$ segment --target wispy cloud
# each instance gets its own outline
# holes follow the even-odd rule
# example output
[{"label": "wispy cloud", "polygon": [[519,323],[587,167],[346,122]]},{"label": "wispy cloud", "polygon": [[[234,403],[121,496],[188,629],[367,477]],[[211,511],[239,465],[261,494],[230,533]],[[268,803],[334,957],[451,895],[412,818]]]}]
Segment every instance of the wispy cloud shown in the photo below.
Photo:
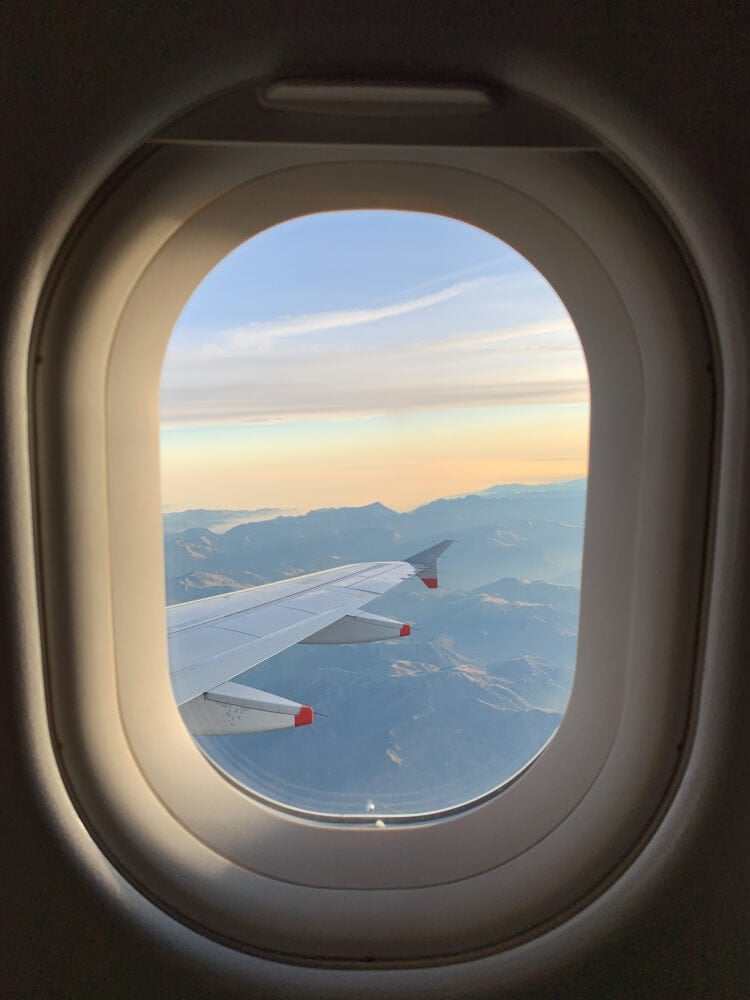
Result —
[{"label": "wispy cloud", "polygon": [[[221,332],[200,347],[191,349],[190,353],[204,359],[208,358],[235,357],[261,345],[270,345],[282,338],[297,337],[371,323],[424,310],[493,283],[496,279],[488,276],[455,283],[433,293],[374,308],[330,311],[294,316],[281,317],[271,321],[259,322]],[[178,346],[168,351],[168,356],[182,353]]]},{"label": "wispy cloud", "polygon": [[[494,271],[511,257],[516,256],[506,246],[505,255],[489,260],[485,260],[475,264],[446,272],[424,281],[409,285],[396,293],[379,300],[384,303],[410,295],[417,291],[443,284],[447,282],[452,283],[458,278],[462,278],[467,275],[490,270]],[[488,276],[491,281],[512,279],[518,281],[519,276],[517,272],[507,274]]]},{"label": "wispy cloud", "polygon": [[[209,342],[196,346],[176,338],[167,355],[162,382],[162,421],[164,426],[281,423],[308,419],[335,420],[429,410],[546,403],[581,402],[588,400],[588,375],[578,337],[571,321],[560,307],[545,319],[462,329],[456,325],[469,317],[497,320],[520,312],[508,300],[503,280],[487,276],[451,284],[432,293],[373,308],[322,312],[286,317],[214,333]],[[327,336],[330,331],[359,327],[390,320],[384,325]],[[524,309],[520,315],[538,314],[538,308]]]},{"label": "wispy cloud", "polygon": [[177,426],[286,423],[307,420],[348,420],[370,416],[398,415],[428,410],[470,409],[514,405],[578,403],[588,400],[588,383],[584,380],[557,380],[480,386],[469,395],[462,389],[452,389],[448,386],[433,387],[428,390],[409,386],[365,388],[359,385],[334,396],[327,393],[316,397],[311,394],[298,394],[284,400],[259,393],[249,398],[244,392],[228,391],[219,397],[200,400],[178,393],[169,402],[163,422],[164,429]]},{"label": "wispy cloud", "polygon": [[[558,342],[554,347],[558,349],[573,350],[580,353],[580,345],[572,322],[567,318],[560,318],[525,324],[509,328],[503,328],[459,334],[430,341],[409,344],[404,347],[424,354],[448,352],[470,352],[476,349],[500,344],[508,341],[535,338],[542,335],[564,333],[566,337],[567,343]],[[524,349],[537,348],[530,343]],[[548,344],[544,349],[550,349]]]},{"label": "wispy cloud", "polygon": [[165,387],[162,398],[162,412],[164,425],[289,422],[304,419],[337,419],[443,409],[547,403],[580,402],[588,400],[588,375],[577,351],[545,352],[546,365],[540,366],[529,352],[501,355],[488,349],[478,358],[475,352],[462,356],[451,353],[385,352],[362,361],[363,352],[321,353],[295,366],[287,357],[255,364],[250,372],[230,365],[210,366],[209,379],[183,378]]}]

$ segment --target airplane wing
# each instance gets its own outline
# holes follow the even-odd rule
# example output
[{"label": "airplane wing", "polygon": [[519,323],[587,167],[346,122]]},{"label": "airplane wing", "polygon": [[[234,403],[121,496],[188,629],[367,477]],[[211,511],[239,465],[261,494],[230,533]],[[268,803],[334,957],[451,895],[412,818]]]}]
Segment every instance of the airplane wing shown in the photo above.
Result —
[{"label": "airplane wing", "polygon": [[315,716],[311,708],[232,681],[239,674],[297,643],[360,643],[409,635],[408,623],[361,612],[360,608],[414,574],[430,588],[437,587],[437,559],[452,542],[448,539],[402,561],[357,563],[166,608],[170,671],[174,694],[187,727],[197,736],[264,731],[310,724]]}]

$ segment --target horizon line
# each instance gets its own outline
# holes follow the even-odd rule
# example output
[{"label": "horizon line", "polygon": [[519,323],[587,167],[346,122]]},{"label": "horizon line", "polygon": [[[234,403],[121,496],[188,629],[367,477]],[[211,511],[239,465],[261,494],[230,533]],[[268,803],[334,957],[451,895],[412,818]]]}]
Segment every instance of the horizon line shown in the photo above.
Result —
[{"label": "horizon line", "polygon": [[438,496],[419,504],[411,509],[399,511],[375,499],[367,504],[313,507],[306,510],[298,508],[275,508],[266,506],[257,508],[193,507],[178,510],[170,509],[170,504],[161,504],[161,513],[163,517],[172,514],[184,514],[200,511],[222,513],[245,513],[249,514],[278,509],[280,513],[265,520],[272,520],[282,517],[300,517],[318,511],[349,509],[354,510],[375,506],[380,506],[394,513],[408,514],[430,504],[443,500],[460,499],[471,496],[478,496],[492,489],[515,487],[525,487],[529,489],[536,489],[544,487],[564,486],[587,481],[588,475],[568,479],[543,481],[535,483],[507,482],[490,484],[490,486],[449,496]]}]

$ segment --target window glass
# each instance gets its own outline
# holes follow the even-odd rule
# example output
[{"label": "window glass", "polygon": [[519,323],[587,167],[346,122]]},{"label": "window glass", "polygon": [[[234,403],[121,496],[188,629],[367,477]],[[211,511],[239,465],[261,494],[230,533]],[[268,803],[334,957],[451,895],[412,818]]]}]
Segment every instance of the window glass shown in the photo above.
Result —
[{"label": "window glass", "polygon": [[314,708],[314,724],[247,734],[195,736],[212,762],[247,789],[286,807],[332,817],[411,817],[456,807],[499,788],[528,764],[553,737],[568,701],[575,665],[589,430],[588,375],[580,341],[566,310],[548,282],[524,258],[492,235],[454,219],[424,213],[364,210],[315,214],[291,220],[257,235],[222,260],[195,290],[175,326],[163,368],[161,447],[166,596],[170,606],[363,561],[402,560],[447,538],[456,541],[439,559],[439,588],[432,589],[413,576],[366,605],[363,612],[410,624],[410,634],[375,642],[294,645],[234,677],[235,682]]}]

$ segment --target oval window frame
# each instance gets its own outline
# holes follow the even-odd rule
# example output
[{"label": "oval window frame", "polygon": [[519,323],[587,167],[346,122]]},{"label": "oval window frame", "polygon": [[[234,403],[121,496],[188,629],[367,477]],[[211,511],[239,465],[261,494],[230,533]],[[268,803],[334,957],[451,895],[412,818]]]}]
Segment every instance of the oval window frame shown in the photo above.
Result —
[{"label": "oval window frame", "polygon": [[[698,615],[707,497],[674,513],[669,493],[708,479],[712,402],[709,346],[696,294],[679,253],[645,203],[596,155],[536,151],[255,146],[244,148],[164,147],[123,180],[73,246],[47,312],[36,382],[40,544],[50,631],[49,686],[55,726],[65,747],[63,766],[85,820],[114,861],[163,906],[223,939],[269,954],[333,962],[428,960],[500,945],[541,926],[580,901],[633,851],[668,794],[687,720],[696,632],[679,628],[686,607]],[[493,233],[529,258],[559,293],[583,340],[592,380],[591,453],[577,678],[563,723],[546,750],[513,785],[470,809],[436,821],[382,828],[317,823],[274,810],[237,790],[209,765],[183,727],[169,689],[164,628],[158,488],[158,378],[164,346],[189,289],[230,249],[248,237],[248,210],[259,229],[313,206],[358,207],[415,207],[454,216]],[[593,669],[607,648],[618,652],[606,675]],[[604,314],[612,325],[600,343],[593,329]],[[658,570],[681,587],[659,588]],[[590,740],[581,742],[580,722],[587,723]],[[613,469],[612,441],[623,461]],[[61,515],[68,531],[51,531]],[[627,609],[613,622],[611,607]],[[145,399],[133,390],[150,385]]]}]

